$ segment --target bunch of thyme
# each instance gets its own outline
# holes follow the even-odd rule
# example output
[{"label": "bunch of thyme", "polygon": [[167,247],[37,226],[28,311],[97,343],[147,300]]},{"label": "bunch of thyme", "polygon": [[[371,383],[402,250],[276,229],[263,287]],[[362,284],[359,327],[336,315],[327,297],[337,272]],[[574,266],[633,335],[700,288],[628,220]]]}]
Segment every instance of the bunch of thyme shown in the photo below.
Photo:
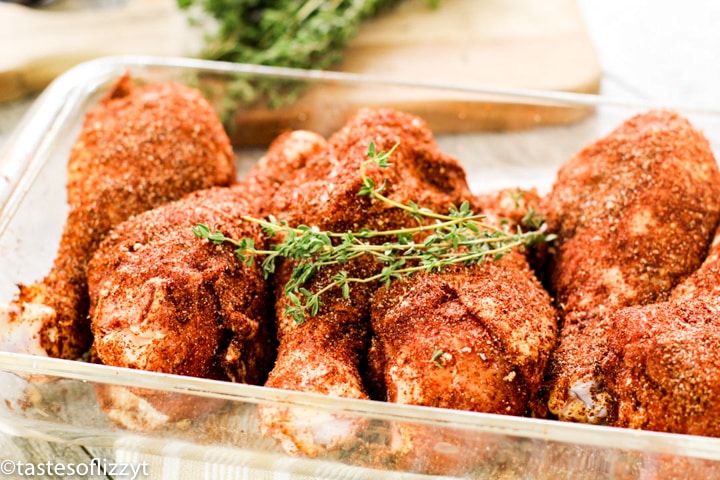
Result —
[{"label": "bunch of thyme", "polygon": [[[257,248],[250,238],[235,240],[203,224],[192,227],[195,235],[218,244],[228,242],[234,245],[236,257],[250,266],[257,256],[263,256],[262,269],[266,278],[273,274],[278,259],[289,259],[295,262],[291,276],[283,289],[290,302],[284,313],[299,324],[318,313],[323,295],[331,289],[339,288],[343,297],[349,298],[352,283],[380,282],[387,285],[393,280],[421,271],[430,272],[440,271],[447,266],[460,264],[467,266],[482,262],[489,258],[497,260],[514,248],[553,240],[554,236],[545,234],[545,225],[537,214],[531,210],[524,220],[532,229],[524,232],[520,226],[514,232],[485,223],[482,216],[473,213],[468,202],[450,208],[448,214],[440,214],[411,202],[406,205],[395,201],[384,195],[385,182],[378,187],[366,173],[366,167],[371,164],[384,168],[390,166],[389,159],[397,145],[387,152],[377,152],[375,144],[371,142],[367,154],[368,158],[360,164],[362,186],[358,195],[372,198],[403,210],[418,222],[416,226],[389,230],[377,230],[363,229],[356,232],[331,232],[304,225],[294,227],[272,216],[262,219],[246,216],[242,219],[260,225],[269,237],[277,237],[281,240],[266,250]],[[303,286],[321,269],[330,265],[344,264],[362,255],[371,255],[384,266],[379,273],[363,278],[351,277],[344,269],[332,277],[331,281],[313,293]],[[373,243],[379,238],[393,238],[382,243]],[[419,233],[424,235],[421,242],[415,240]]]},{"label": "bunch of thyme", "polygon": [[[366,20],[392,8],[403,0],[177,0],[178,7],[187,11],[190,22],[204,25],[213,24],[206,35],[201,56],[208,59],[240,63],[309,69],[327,69],[339,63],[349,41],[357,35],[360,25]],[[293,103],[303,88],[296,82],[283,83],[277,80],[253,81],[239,78],[230,85],[230,89],[241,93],[229,100],[249,102],[263,97],[271,108]],[[437,7],[439,0],[427,0],[431,8]]]},{"label": "bunch of thyme", "polygon": [[376,14],[381,10],[397,4],[400,0],[177,0],[180,8],[187,9],[194,5],[199,5],[203,11],[217,20],[217,30],[206,40],[204,56],[212,59],[244,63],[303,68],[326,68],[339,60],[342,51],[348,40],[355,36],[362,21]]}]

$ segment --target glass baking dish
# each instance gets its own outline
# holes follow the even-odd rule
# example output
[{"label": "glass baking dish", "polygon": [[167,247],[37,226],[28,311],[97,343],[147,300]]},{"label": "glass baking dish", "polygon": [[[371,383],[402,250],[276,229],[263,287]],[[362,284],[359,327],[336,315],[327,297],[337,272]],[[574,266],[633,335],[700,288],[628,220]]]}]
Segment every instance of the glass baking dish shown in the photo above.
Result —
[{"label": "glass baking dish", "polygon": [[[720,475],[720,439],[575,424],[552,421],[336,398],[193,378],[174,376],[0,351],[1,384],[0,431],[29,438],[104,447],[113,446],[166,456],[225,464],[252,472],[296,473],[318,478],[428,478],[427,471],[450,478],[669,478],[682,475],[701,479]],[[440,85],[393,81],[337,72],[304,71],[174,58],[108,57],[79,65],[53,82],[36,101],[0,155],[0,301],[10,301],[16,293],[16,285],[42,279],[52,263],[67,212],[65,186],[67,156],[87,110],[127,70],[137,82],[176,81],[202,88],[223,118],[236,146],[239,175],[244,174],[275,135],[288,128],[307,128],[326,135],[339,127],[348,115],[361,106],[391,106],[422,116],[429,124],[443,150],[457,157],[466,168],[471,188],[478,193],[505,187],[537,188],[541,194],[550,188],[558,167],[584,145],[609,132],[631,115],[658,106],[573,93],[486,89],[464,85]],[[267,404],[303,410],[318,422],[359,419],[368,425],[354,446],[311,458],[292,456],[259,432],[256,409]],[[211,412],[146,430],[124,428],[110,420],[102,408],[100,393],[118,396],[131,392],[162,396],[169,402],[212,404]],[[442,466],[427,465],[421,451],[416,462],[399,466],[382,460],[392,429],[414,429],[436,440],[425,445],[445,458]],[[720,154],[720,113],[665,105],[682,113],[708,137],[716,154]],[[270,85],[277,94],[268,107],[242,94],[261,85]],[[128,415],[147,414],[141,401],[128,404]],[[299,92],[299,101],[288,97]]]}]

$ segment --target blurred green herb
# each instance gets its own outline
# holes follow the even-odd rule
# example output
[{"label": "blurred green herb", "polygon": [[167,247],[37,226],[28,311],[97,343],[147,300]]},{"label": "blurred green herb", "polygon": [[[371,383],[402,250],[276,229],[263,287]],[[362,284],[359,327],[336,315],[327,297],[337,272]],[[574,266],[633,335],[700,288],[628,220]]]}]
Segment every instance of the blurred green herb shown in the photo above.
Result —
[{"label": "blurred green herb", "polygon": [[199,6],[201,11],[215,19],[217,23],[217,30],[206,39],[204,56],[212,59],[235,62],[301,68],[326,68],[338,61],[347,42],[357,34],[357,30],[363,21],[396,4],[402,0],[177,0],[181,9],[188,9],[194,5]]},{"label": "blurred green herb", "polygon": [[[277,259],[289,259],[295,261],[291,276],[284,288],[284,293],[290,301],[284,313],[300,324],[319,313],[322,295],[334,288],[339,288],[343,298],[349,298],[352,283],[380,282],[387,285],[393,280],[421,271],[431,272],[440,271],[447,266],[459,264],[468,266],[480,263],[489,258],[497,261],[514,248],[552,240],[554,236],[545,234],[545,226],[535,212],[532,217],[535,230],[525,231],[520,227],[514,232],[482,222],[483,216],[472,213],[468,202],[450,208],[448,214],[440,214],[411,202],[405,204],[399,203],[384,195],[385,181],[378,187],[366,173],[367,167],[372,164],[382,168],[389,167],[391,155],[397,145],[387,152],[377,152],[375,144],[371,142],[367,152],[367,159],[360,164],[362,186],[357,195],[369,197],[405,211],[409,216],[417,221],[417,226],[382,231],[365,229],[354,232],[337,233],[303,225],[292,227],[285,221],[271,216],[267,219],[242,217],[247,221],[259,224],[270,238],[275,237],[281,239],[268,250],[257,249],[251,239],[233,240],[201,223],[192,228],[195,235],[218,244],[229,242],[235,246],[235,255],[249,266],[256,256],[263,256],[262,268],[266,278],[273,274]],[[341,271],[332,277],[331,281],[312,293],[303,286],[321,269],[329,265],[343,264],[363,255],[371,255],[384,266],[379,273],[363,278],[352,277],[345,271]],[[379,244],[378,239],[393,239]]]},{"label": "blurred green herb", "polygon": [[[177,0],[179,7],[187,11],[190,22],[196,24],[207,24],[207,18],[212,19],[214,24],[205,39],[202,57],[215,60],[262,65],[310,69],[326,69],[338,63],[342,58],[344,50],[350,40],[356,36],[362,22],[392,8],[403,0]],[[233,92],[227,92],[231,100],[248,100],[263,97],[272,108],[295,101],[301,89],[298,84],[282,85],[277,82],[255,82],[251,85],[245,80],[239,79],[240,87],[230,87],[241,92],[243,98],[235,98]],[[436,8],[440,0],[426,0],[431,8]]]}]

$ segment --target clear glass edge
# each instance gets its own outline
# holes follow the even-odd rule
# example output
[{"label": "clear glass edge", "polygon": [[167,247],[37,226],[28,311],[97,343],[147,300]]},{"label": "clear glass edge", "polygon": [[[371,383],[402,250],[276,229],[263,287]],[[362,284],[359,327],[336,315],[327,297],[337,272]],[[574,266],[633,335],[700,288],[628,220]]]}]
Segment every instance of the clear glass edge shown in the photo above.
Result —
[{"label": "clear glass edge", "polygon": [[720,439],[705,437],[592,425],[428,407],[395,404],[376,401],[331,397],[318,394],[275,389],[265,387],[152,372],[8,352],[0,352],[0,371],[21,375],[45,375],[69,380],[143,388],[243,403],[284,405],[306,407],[376,419],[429,425],[523,438],[603,448],[633,450],[647,453],[670,454],[710,460],[720,460]]},{"label": "clear glass edge", "polygon": [[19,122],[0,152],[0,175],[5,181],[0,188],[0,236],[4,231],[16,209],[21,202],[27,189],[45,162],[44,152],[52,146],[57,136],[57,130],[71,115],[78,106],[78,100],[101,83],[121,73],[128,65],[119,58],[108,58],[97,61],[87,62],[77,66],[58,77],[42,92]]}]

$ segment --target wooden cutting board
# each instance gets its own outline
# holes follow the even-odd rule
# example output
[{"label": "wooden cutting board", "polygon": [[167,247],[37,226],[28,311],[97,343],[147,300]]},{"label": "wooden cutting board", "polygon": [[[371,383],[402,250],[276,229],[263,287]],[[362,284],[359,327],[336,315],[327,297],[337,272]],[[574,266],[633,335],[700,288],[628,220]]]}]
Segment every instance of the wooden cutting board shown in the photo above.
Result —
[{"label": "wooden cutting board", "polygon": [[[440,0],[439,10],[428,9],[428,0],[405,0],[390,14],[368,21],[346,51],[345,60],[336,70],[358,72],[397,80],[509,89],[535,89],[598,94],[602,73],[598,58],[586,30],[575,0]],[[543,125],[567,124],[586,117],[593,109],[584,107],[567,108],[518,102],[518,98],[506,100],[465,93],[423,90],[325,86],[307,91],[299,101],[281,109],[256,108],[237,112],[231,134],[236,144],[266,143],[283,130],[290,128],[305,128],[327,135],[335,130],[359,107],[371,107],[388,104],[423,118],[434,133],[453,133],[484,130],[515,130]]]},{"label": "wooden cutting board", "polygon": [[64,2],[60,0],[45,8],[35,9],[11,3],[0,3],[0,101],[7,101],[42,89],[55,77],[78,63],[102,56],[126,54],[173,55],[189,55],[199,50],[200,34],[191,29],[184,14],[179,11],[174,0],[131,0],[120,2],[114,7],[81,9],[78,2]]},{"label": "wooden cutting board", "polygon": [[[363,25],[359,35],[347,49],[344,63],[337,68],[343,71],[376,75],[390,78],[506,88],[540,89],[595,93],[599,90],[601,68],[575,0],[440,0],[440,8],[430,9],[428,0],[405,0],[396,9]],[[0,3],[0,101],[6,101],[42,89],[56,76],[79,62],[106,55],[131,54],[197,56],[202,44],[201,33],[189,26],[186,13],[179,10],[175,0],[127,0],[112,8],[83,10],[63,9],[61,0],[51,9],[32,9],[9,3]],[[516,106],[511,109],[497,109],[487,115],[497,127],[510,128],[528,123],[550,123],[569,120],[547,112],[538,117],[537,111]],[[441,126],[450,121],[468,124],[467,113],[460,112],[457,102],[415,95],[411,98],[398,98],[399,105],[408,107],[424,103],[428,115],[438,114]],[[310,92],[294,110],[251,112],[255,119],[304,116],[304,109],[335,104],[326,90],[324,100]],[[358,89],[348,102],[347,92],[343,92],[347,104],[370,105],[377,102],[371,89]],[[519,107],[522,111],[522,120],[515,120]]]}]

